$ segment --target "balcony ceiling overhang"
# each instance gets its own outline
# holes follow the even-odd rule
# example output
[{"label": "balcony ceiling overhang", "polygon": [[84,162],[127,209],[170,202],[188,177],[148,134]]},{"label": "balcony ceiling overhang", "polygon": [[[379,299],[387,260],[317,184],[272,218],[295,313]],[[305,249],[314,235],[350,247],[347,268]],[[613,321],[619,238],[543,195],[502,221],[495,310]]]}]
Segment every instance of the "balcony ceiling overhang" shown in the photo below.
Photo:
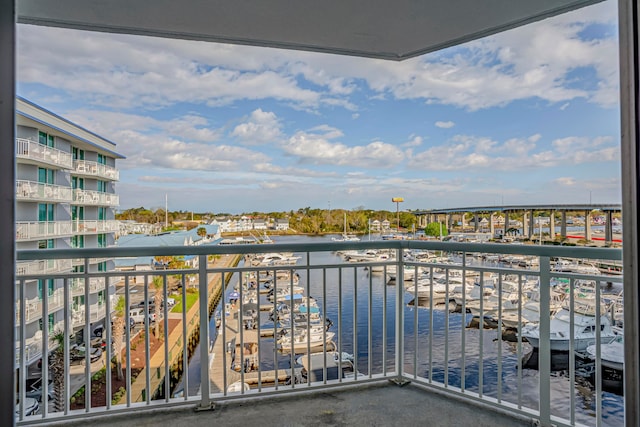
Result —
[{"label": "balcony ceiling overhang", "polygon": [[282,48],[386,59],[401,60],[462,43],[595,3],[602,0],[333,0],[312,1],[304,0],[134,0],[60,0],[54,1],[20,0],[16,2],[18,22],[31,24],[87,30]]}]

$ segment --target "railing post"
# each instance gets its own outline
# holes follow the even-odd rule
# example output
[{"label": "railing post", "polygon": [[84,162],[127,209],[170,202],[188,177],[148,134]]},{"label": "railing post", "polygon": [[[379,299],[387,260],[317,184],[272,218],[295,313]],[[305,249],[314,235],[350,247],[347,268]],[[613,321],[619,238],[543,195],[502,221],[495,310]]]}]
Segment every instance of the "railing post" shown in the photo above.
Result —
[{"label": "railing post", "polygon": [[210,400],[209,357],[209,350],[208,346],[209,340],[209,322],[208,299],[207,261],[207,255],[199,255],[199,308],[200,314],[199,319],[200,325],[200,343],[201,377],[201,400],[200,405],[196,410],[209,410],[214,409],[214,405]]},{"label": "railing post", "polygon": [[396,342],[395,355],[395,363],[396,377],[393,381],[398,385],[402,386],[408,383],[403,374],[404,346],[404,270],[403,249],[401,247],[397,249],[396,256],[396,279],[395,283],[396,291],[395,324],[396,328],[395,333]]},{"label": "railing post", "polygon": [[539,332],[538,366],[539,368],[539,392],[540,400],[539,404],[540,422],[542,426],[551,426],[550,413],[550,377],[551,373],[550,334],[550,258],[547,256],[540,256],[540,302],[539,311],[540,315]]}]

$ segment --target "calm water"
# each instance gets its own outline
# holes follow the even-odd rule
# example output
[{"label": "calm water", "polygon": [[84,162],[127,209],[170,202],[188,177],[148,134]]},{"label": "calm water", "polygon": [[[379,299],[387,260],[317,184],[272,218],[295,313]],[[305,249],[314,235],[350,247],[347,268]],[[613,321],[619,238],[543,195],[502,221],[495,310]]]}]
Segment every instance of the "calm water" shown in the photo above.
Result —
[{"label": "calm water", "polygon": [[[447,384],[454,387],[464,386],[467,390],[479,392],[482,381],[482,394],[518,404],[518,398],[524,407],[537,408],[539,372],[534,369],[521,369],[522,385],[518,390],[519,360],[516,344],[499,340],[496,330],[466,328],[471,316],[450,312],[442,308],[414,307],[408,304],[413,296],[403,292],[405,347],[403,364],[406,372]],[[395,321],[394,314],[398,288],[386,285],[383,273],[370,275],[365,268],[348,265],[341,269],[310,269],[308,273],[301,265],[307,264],[306,254],[297,254],[303,257],[299,262],[300,286],[308,287],[310,296],[315,298],[324,314],[334,322],[330,330],[336,333],[335,340],[343,351],[357,355],[357,370],[365,375],[381,373],[386,369],[393,372],[395,364]],[[575,395],[577,421],[589,425],[595,425],[595,395],[593,387],[584,379],[576,378],[576,390],[571,390],[567,371],[554,371],[551,378],[552,400],[552,414],[566,417],[570,410],[570,395]],[[261,363],[262,369],[271,369],[277,364],[279,369],[290,368],[291,357],[274,352],[274,339],[265,337],[260,343]],[[623,425],[623,398],[616,394],[603,392],[603,421],[605,425]],[[200,369],[199,350],[197,350],[189,368],[190,395],[198,392]],[[312,253],[309,265],[335,264],[342,263],[342,258],[334,253]],[[287,236],[275,238],[278,243],[294,243],[330,241],[330,237]],[[271,323],[264,311],[261,315],[262,324]],[[532,348],[525,343],[521,346],[524,355]],[[211,332],[215,335],[215,323],[211,321]],[[387,327],[386,342],[383,333],[385,322]],[[502,361],[501,366],[496,365],[500,354]],[[323,274],[326,278],[326,285],[323,290]],[[342,294],[342,307],[338,304]],[[478,358],[482,348],[482,359]]]}]

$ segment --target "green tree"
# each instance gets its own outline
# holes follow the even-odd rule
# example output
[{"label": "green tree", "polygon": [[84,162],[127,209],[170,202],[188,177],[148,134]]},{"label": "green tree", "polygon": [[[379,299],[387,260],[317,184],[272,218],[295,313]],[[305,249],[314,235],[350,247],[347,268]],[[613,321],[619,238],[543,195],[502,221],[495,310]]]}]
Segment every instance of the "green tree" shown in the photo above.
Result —
[{"label": "green tree", "polygon": [[202,238],[204,238],[206,236],[207,232],[205,227],[199,227],[196,232],[198,233],[196,234]]},{"label": "green tree", "polygon": [[426,226],[424,230],[425,234],[425,235],[430,236],[439,237],[440,235],[444,236],[448,236],[448,231],[446,225],[446,224],[436,222],[432,222]]}]

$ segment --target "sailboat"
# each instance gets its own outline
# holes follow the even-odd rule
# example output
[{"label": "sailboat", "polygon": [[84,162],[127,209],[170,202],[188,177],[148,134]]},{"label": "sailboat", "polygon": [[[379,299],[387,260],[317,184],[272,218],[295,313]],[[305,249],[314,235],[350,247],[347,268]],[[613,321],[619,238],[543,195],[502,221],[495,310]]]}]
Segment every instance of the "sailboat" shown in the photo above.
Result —
[{"label": "sailboat", "polygon": [[359,240],[361,239],[354,235],[351,235],[347,234],[347,226],[346,211],[344,214],[344,229],[343,233],[341,237],[336,237],[332,238],[333,241],[340,242],[357,241],[361,241]]}]

